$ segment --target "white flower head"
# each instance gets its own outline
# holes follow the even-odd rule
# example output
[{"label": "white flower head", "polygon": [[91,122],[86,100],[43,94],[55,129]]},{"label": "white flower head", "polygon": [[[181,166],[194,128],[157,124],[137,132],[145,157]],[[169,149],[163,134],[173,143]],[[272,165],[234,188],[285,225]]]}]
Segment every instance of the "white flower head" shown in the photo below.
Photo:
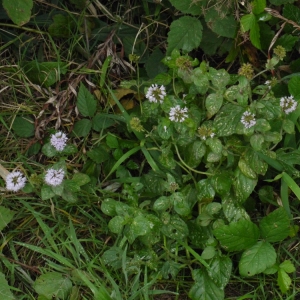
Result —
[{"label": "white flower head", "polygon": [[270,80],[266,80],[268,81],[265,81],[265,84],[268,88],[270,90],[272,86],[271,87],[272,82]]},{"label": "white flower head", "polygon": [[65,133],[59,131],[56,133],[51,135],[50,144],[58,151],[63,151],[66,145],[66,143],[68,139]]},{"label": "white flower head", "polygon": [[244,112],[241,119],[241,123],[246,127],[244,128],[249,128],[253,127],[256,123],[255,115],[250,112],[251,111],[248,111]]},{"label": "white flower head", "polygon": [[288,114],[292,112],[297,108],[297,104],[299,104],[294,100],[293,96],[288,96],[290,97],[282,97],[280,100],[280,105],[282,108],[285,114]]},{"label": "white flower head", "polygon": [[46,171],[45,180],[46,184],[47,184],[51,186],[57,186],[61,184],[64,178],[65,173],[63,169],[60,169],[56,170],[52,168],[51,168]]},{"label": "white flower head", "polygon": [[182,108],[181,109],[179,105],[175,105],[177,106],[171,108],[169,115],[169,119],[172,121],[177,122],[183,122],[188,116],[188,107]]},{"label": "white flower head", "polygon": [[9,173],[6,178],[6,188],[7,190],[16,192],[24,187],[26,182],[26,179],[23,174],[19,171],[15,171],[10,173]]},{"label": "white flower head", "polygon": [[146,94],[146,98],[151,102],[158,103],[156,102],[163,103],[164,98],[166,95],[165,87],[163,85],[159,87],[157,84],[152,84],[150,88],[148,89]]}]

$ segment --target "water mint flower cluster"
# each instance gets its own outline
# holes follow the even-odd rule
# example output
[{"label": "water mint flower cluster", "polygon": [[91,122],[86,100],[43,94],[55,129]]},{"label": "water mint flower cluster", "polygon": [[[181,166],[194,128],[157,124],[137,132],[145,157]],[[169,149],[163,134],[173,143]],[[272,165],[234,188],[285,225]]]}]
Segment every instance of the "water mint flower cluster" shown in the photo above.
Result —
[{"label": "water mint flower cluster", "polygon": [[288,114],[294,111],[297,107],[297,102],[295,101],[293,96],[288,96],[290,97],[282,97],[280,100],[280,106],[281,106],[284,113],[287,114]]},{"label": "water mint flower cluster", "polygon": [[244,128],[249,128],[253,127],[256,123],[255,115],[249,111],[245,111],[242,116],[241,119],[241,123],[246,127]]},{"label": "water mint flower cluster", "polygon": [[187,107],[181,108],[180,105],[176,105],[176,106],[171,108],[170,110],[169,117],[170,120],[176,122],[183,122],[188,116],[188,109]]},{"label": "water mint flower cluster", "polygon": [[26,179],[24,175],[19,171],[15,171],[10,173],[9,173],[6,178],[6,188],[9,192],[10,191],[16,192],[20,190],[24,187],[26,183]]},{"label": "water mint flower cluster", "polygon": [[56,169],[51,168],[46,171],[45,180],[46,184],[50,185],[51,186],[56,186],[60,185],[63,181],[65,174],[65,173],[63,169],[54,170]]},{"label": "water mint flower cluster", "polygon": [[146,97],[150,102],[157,103],[163,103],[163,101],[166,95],[165,87],[163,85],[159,87],[157,84],[152,84],[150,88],[147,90]]},{"label": "water mint flower cluster", "polygon": [[[5,179],[6,185],[6,190],[16,192],[24,188],[27,180],[25,176],[19,171],[15,171],[8,174]],[[56,186],[60,185],[63,181],[65,175],[65,171],[61,168],[57,170],[51,168],[46,171],[45,177],[44,175],[44,180],[46,184],[52,186]],[[59,131],[56,133],[51,135],[50,144],[58,151],[63,151],[66,145],[68,139],[65,133]]]},{"label": "water mint flower cluster", "polygon": [[51,135],[50,142],[51,145],[58,151],[63,151],[66,145],[68,139],[65,133],[59,131],[56,133]]}]

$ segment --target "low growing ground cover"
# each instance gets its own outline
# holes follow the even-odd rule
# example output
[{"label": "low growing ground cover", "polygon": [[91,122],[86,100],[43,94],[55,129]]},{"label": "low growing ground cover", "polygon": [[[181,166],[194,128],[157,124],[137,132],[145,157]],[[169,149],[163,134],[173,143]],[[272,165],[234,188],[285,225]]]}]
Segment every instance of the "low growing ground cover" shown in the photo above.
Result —
[{"label": "low growing ground cover", "polygon": [[256,0],[252,2],[224,1],[103,1],[16,1],[19,5],[11,6],[9,1],[3,0],[1,9],[0,140],[0,293],[3,299],[105,299],[192,299],[196,300],[247,299],[298,299],[300,291],[299,278],[299,160],[300,81],[298,60],[300,11],[296,1],[270,1]]}]

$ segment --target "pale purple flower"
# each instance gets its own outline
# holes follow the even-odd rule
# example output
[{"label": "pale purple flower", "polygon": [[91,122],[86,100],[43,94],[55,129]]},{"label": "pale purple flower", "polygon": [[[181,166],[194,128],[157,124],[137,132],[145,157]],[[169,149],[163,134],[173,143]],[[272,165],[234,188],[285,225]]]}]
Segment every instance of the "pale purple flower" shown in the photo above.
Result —
[{"label": "pale purple flower", "polygon": [[6,178],[6,188],[7,190],[16,192],[24,187],[26,182],[26,179],[23,174],[19,171],[15,171],[10,173],[9,173]]},{"label": "pale purple flower", "polygon": [[249,128],[253,127],[256,123],[255,115],[250,112],[251,111],[248,111],[244,112],[241,119],[241,123],[246,127],[244,128]]},{"label": "pale purple flower", "polygon": [[146,94],[146,98],[151,102],[158,103],[156,102],[163,103],[164,98],[166,95],[165,87],[163,85],[159,87],[157,84],[152,84],[150,88],[148,89]]},{"label": "pale purple flower", "polygon": [[45,180],[46,184],[47,184],[51,186],[57,186],[61,184],[64,178],[65,173],[63,169],[60,169],[56,170],[52,168],[51,168],[46,171]]},{"label": "pale purple flower", "polygon": [[282,97],[280,100],[280,105],[282,108],[285,114],[288,114],[292,112],[297,108],[297,104],[299,104],[294,100],[293,96],[288,96],[290,97]]},{"label": "pale purple flower", "polygon": [[187,107],[183,108],[182,109],[179,105],[175,105],[177,106],[171,108],[169,115],[169,119],[172,121],[177,122],[183,122],[188,116],[188,109]]},{"label": "pale purple flower", "polygon": [[56,133],[51,135],[50,144],[58,151],[63,151],[66,145],[66,143],[68,139],[65,133],[59,131]]}]

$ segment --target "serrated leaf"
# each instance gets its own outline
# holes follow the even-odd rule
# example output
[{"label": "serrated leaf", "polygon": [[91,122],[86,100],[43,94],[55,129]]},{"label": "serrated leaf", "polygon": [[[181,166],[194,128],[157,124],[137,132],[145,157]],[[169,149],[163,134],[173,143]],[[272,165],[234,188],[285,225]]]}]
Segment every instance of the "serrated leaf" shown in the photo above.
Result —
[{"label": "serrated leaf", "polygon": [[84,116],[87,117],[93,117],[96,111],[97,102],[96,101],[94,97],[85,86],[81,83],[80,82],[80,86],[77,98],[77,100],[76,104],[80,113]]},{"label": "serrated leaf", "polygon": [[79,137],[86,137],[90,132],[92,128],[92,122],[90,120],[86,119],[82,119],[82,120],[77,121],[74,126],[73,131],[74,134]]},{"label": "serrated leaf", "polygon": [[7,280],[6,280],[4,275],[1,271],[0,273],[0,285],[1,289],[0,293],[3,300],[12,300],[16,299],[10,290],[10,286],[8,284]]},{"label": "serrated leaf", "polygon": [[255,14],[247,14],[241,17],[240,21],[242,32],[245,32],[249,30],[253,27],[253,25],[256,21],[256,19],[254,15]]},{"label": "serrated leaf", "polygon": [[4,229],[12,219],[15,213],[15,212],[3,206],[0,206],[0,231]]},{"label": "serrated leaf", "polygon": [[184,0],[186,1],[178,0],[170,0],[170,3],[177,9],[186,14],[197,15],[201,15],[202,13],[202,3],[197,1],[191,0]]},{"label": "serrated leaf", "polygon": [[167,41],[168,43],[167,54],[169,54],[175,49],[181,49],[185,52],[188,52],[198,47],[199,47],[202,37],[202,25],[200,21],[196,18],[188,16],[184,16],[172,22],[170,28]]},{"label": "serrated leaf", "polygon": [[243,252],[242,256],[239,263],[239,271],[242,276],[252,276],[260,273],[264,271],[268,268],[274,265],[276,261],[276,252],[274,248],[270,243],[262,241],[258,241],[255,245]]},{"label": "serrated leaf", "polygon": [[35,127],[33,122],[32,122],[30,118],[16,117],[13,123],[12,128],[16,134],[17,135],[20,137],[32,137],[34,134]]},{"label": "serrated leaf", "polygon": [[259,229],[255,224],[248,220],[239,220],[238,222],[232,223],[218,228],[213,231],[215,236],[219,240],[221,245],[225,250],[230,251],[240,251],[248,248],[254,245],[257,241],[259,237]]},{"label": "serrated leaf", "polygon": [[266,0],[255,0],[251,3],[252,7],[252,12],[257,15],[258,14],[262,13],[262,11],[263,13],[266,6]]},{"label": "serrated leaf", "polygon": [[72,283],[71,281],[67,276],[63,276],[63,274],[56,272],[49,272],[42,275],[35,281],[34,286],[35,291],[40,295],[42,295],[48,298],[49,299],[53,299],[51,298],[56,297],[60,299],[67,299],[72,287]]},{"label": "serrated leaf", "polygon": [[110,156],[108,151],[102,146],[100,145],[87,152],[87,156],[95,162],[99,164],[109,159]]},{"label": "serrated leaf", "polygon": [[115,124],[116,121],[112,118],[109,118],[111,117],[99,113],[94,116],[92,120],[92,126],[94,130],[99,132],[104,129],[108,128]]},{"label": "serrated leaf", "polygon": [[278,277],[277,282],[282,293],[286,293],[291,285],[292,282],[290,277],[283,269],[279,269],[278,273]]},{"label": "serrated leaf", "polygon": [[280,268],[284,270],[285,272],[290,273],[294,272],[296,269],[293,263],[289,260],[286,260],[280,264],[279,267]]},{"label": "serrated leaf", "polygon": [[11,19],[16,25],[21,26],[28,22],[30,20],[31,12],[33,5],[33,0],[13,0],[15,1],[7,0],[3,0],[2,3],[3,6],[8,15]]},{"label": "serrated leaf", "polygon": [[207,271],[210,278],[222,289],[226,288],[225,287],[228,283],[231,275],[232,269],[232,261],[229,257],[225,256],[215,256],[209,263],[210,268]]},{"label": "serrated leaf", "polygon": [[150,78],[154,78],[159,74],[167,72],[168,69],[161,61],[165,56],[161,51],[159,48],[156,48],[151,54],[147,60],[145,64],[145,68],[148,76]]},{"label": "serrated leaf", "polygon": [[283,209],[282,207],[277,209],[261,220],[259,224],[260,229],[262,238],[271,243],[283,241],[289,234],[290,222],[289,218],[284,208]]},{"label": "serrated leaf", "polygon": [[197,270],[193,270],[192,276],[195,281],[195,284],[194,284],[189,292],[189,297],[193,300],[214,300],[218,299],[219,300],[224,299],[224,292],[222,288],[216,284],[214,282],[208,275],[206,271],[202,269],[195,269]]}]

